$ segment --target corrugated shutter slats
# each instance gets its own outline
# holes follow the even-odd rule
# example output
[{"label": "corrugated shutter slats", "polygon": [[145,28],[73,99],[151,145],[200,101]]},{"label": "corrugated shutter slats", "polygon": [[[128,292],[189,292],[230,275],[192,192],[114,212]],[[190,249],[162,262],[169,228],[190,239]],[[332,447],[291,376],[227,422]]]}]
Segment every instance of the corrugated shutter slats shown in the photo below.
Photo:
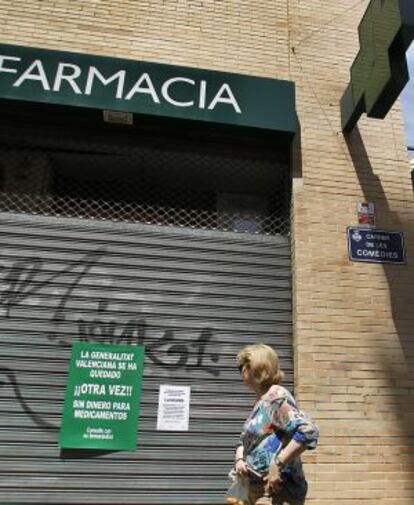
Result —
[{"label": "corrugated shutter slats", "polygon": [[[278,350],[288,381],[292,381],[290,254],[288,239],[206,231],[8,214],[0,214],[0,440],[0,502],[11,504],[128,504],[159,505],[167,503],[195,505],[222,504],[234,450],[243,421],[253,401],[252,395],[245,390],[237,370],[235,356],[242,346],[254,342],[267,342]],[[57,442],[71,343],[80,339],[93,342],[144,343],[147,347],[137,452],[61,454]],[[159,384],[191,385],[190,431],[185,433],[157,432],[156,425]]]}]

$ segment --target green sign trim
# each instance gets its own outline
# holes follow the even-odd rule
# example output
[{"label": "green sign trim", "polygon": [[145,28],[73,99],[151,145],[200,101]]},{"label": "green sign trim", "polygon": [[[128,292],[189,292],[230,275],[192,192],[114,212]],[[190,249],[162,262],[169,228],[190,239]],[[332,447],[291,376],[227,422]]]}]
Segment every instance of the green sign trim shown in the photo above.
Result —
[{"label": "green sign trim", "polygon": [[127,112],[146,115],[183,119],[293,133],[298,129],[295,107],[295,88],[293,82],[192,68],[90,55],[0,44],[0,98],[57,104]]},{"label": "green sign trim", "polygon": [[414,37],[414,5],[413,0],[371,0],[369,5],[359,26],[359,32],[360,50],[351,68],[351,80],[341,100],[342,127],[344,132],[348,132],[352,130],[365,111],[369,117],[383,119],[390,110],[409,79],[406,57],[406,52]]},{"label": "green sign trim", "polygon": [[131,451],[136,450],[142,377],[144,362],[144,347],[84,343],[78,342],[73,344],[59,442],[61,448],[80,449],[121,450]]}]

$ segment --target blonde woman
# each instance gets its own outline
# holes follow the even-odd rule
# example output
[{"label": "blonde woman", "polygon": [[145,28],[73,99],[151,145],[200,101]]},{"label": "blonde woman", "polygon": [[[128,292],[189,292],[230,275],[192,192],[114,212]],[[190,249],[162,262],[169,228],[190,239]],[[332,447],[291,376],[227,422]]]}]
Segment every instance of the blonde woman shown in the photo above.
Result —
[{"label": "blonde woman", "polygon": [[249,497],[250,505],[303,505],[308,490],[300,459],[301,453],[308,449],[315,449],[318,438],[318,428],[298,407],[291,393],[281,385],[284,375],[280,368],[277,353],[270,347],[264,344],[248,345],[238,353],[237,359],[240,373],[246,386],[256,393],[257,400],[243,428],[235,455],[235,465],[236,473],[249,476]]}]

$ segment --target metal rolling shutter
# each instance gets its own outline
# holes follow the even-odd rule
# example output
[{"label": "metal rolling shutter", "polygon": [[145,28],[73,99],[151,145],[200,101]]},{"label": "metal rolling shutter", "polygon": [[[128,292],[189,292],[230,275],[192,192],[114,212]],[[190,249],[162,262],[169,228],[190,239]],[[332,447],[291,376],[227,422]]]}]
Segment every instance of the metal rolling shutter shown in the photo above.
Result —
[{"label": "metal rolling shutter", "polygon": [[[239,432],[253,399],[240,380],[235,359],[238,350],[247,343],[266,342],[279,351],[288,384],[292,381],[290,250],[287,238],[244,235],[130,224],[111,223],[8,214],[0,215],[0,475],[0,502],[10,504],[26,503],[83,504],[221,504]],[[71,343],[81,338],[102,342],[125,343],[143,342],[147,346],[138,449],[135,453],[122,452],[105,454],[92,453],[61,455],[57,442]],[[159,384],[191,385],[190,431],[184,433],[156,432],[156,421]]]}]

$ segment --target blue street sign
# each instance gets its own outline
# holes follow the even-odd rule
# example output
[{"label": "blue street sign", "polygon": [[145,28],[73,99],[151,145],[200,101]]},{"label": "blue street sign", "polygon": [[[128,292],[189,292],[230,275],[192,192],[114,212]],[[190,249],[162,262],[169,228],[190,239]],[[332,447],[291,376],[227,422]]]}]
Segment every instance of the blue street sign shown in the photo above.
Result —
[{"label": "blue street sign", "polygon": [[402,232],[392,232],[375,229],[367,229],[355,227],[347,228],[349,260],[359,262],[381,263],[406,264],[406,254],[404,242],[404,236]]}]

